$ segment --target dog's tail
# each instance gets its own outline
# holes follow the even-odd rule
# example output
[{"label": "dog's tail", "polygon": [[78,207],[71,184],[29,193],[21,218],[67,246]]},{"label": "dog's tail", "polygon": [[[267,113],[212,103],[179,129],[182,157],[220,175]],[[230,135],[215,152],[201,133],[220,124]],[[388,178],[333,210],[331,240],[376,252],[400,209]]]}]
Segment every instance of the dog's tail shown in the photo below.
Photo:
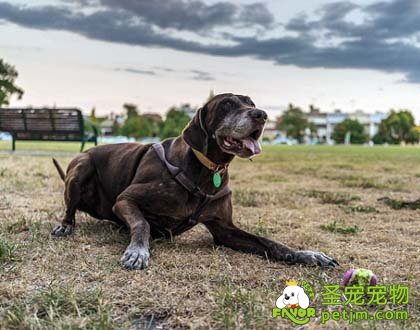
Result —
[{"label": "dog's tail", "polygon": [[60,165],[56,159],[52,158],[53,163],[57,170],[59,175],[64,182],[65,180],[65,176],[66,176],[63,170]]}]

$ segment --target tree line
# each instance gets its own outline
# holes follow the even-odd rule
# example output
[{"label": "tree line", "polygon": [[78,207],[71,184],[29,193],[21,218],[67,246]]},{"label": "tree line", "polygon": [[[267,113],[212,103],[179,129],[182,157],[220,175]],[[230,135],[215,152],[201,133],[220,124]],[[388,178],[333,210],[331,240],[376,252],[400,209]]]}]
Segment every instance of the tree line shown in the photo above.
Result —
[{"label": "tree line", "polygon": [[[166,113],[165,120],[161,120],[157,117],[142,115],[135,104],[124,104],[125,120],[122,124],[115,120],[113,129],[114,135],[122,135],[137,138],[152,136],[158,137],[162,139],[179,135],[190,119],[188,115],[182,108],[172,107]],[[416,126],[414,117],[410,111],[406,109],[396,110],[392,109],[387,118],[380,123],[378,131],[372,140],[375,144],[383,144],[418,143],[420,139],[420,127]],[[309,130],[314,137],[317,133],[317,127],[309,121],[302,109],[290,104],[287,110],[276,121],[276,127],[286,133],[288,137],[293,138],[302,143]],[[19,100],[24,93],[23,89],[16,85],[18,73],[15,67],[0,59],[0,106],[8,105],[11,97],[16,95]],[[361,123],[357,120],[348,118],[336,125],[331,138],[337,143],[347,142],[357,144],[362,144],[369,141],[369,137]],[[93,108],[90,118],[92,124],[100,127],[100,123],[97,119]],[[211,91],[209,98],[214,95]]]},{"label": "tree line", "polygon": [[[159,114],[141,114],[136,104],[127,103],[123,105],[125,119],[122,123],[116,118],[113,119],[112,135],[117,136],[122,136],[131,137],[137,139],[145,137],[158,137],[161,139],[178,136],[190,120],[189,115],[182,109],[189,105],[185,105],[178,107],[173,106],[166,112],[164,121]],[[95,109],[92,109],[91,113],[88,119],[90,125],[94,125],[99,131],[101,128],[101,124],[104,120],[104,118],[97,118],[95,114]]]},{"label": "tree line", "polygon": [[9,101],[12,96],[15,95],[20,99],[24,92],[21,88],[17,86],[15,82],[18,76],[18,73],[15,67],[5,62],[4,60],[0,59],[0,107],[9,104]]},{"label": "tree line", "polygon": [[[396,110],[392,109],[387,118],[381,121],[378,131],[372,139],[372,142],[376,144],[385,144],[418,143],[420,140],[420,127],[415,124],[415,120],[413,115],[410,110],[404,109]],[[280,116],[276,119],[276,128],[286,133],[289,138],[295,139],[302,144],[308,129],[313,137],[317,135],[317,128],[314,123],[311,123],[302,109],[290,104],[287,110]],[[356,119],[348,118],[335,126],[331,137],[337,143],[343,143],[348,142],[354,144],[361,144],[369,142],[369,136],[365,131],[364,126]]]}]

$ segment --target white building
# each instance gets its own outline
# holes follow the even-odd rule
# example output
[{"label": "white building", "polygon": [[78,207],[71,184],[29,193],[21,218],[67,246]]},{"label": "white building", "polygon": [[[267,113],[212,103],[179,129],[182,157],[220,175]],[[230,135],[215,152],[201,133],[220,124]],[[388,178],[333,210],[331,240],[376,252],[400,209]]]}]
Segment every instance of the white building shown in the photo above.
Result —
[{"label": "white building", "polygon": [[333,144],[332,136],[335,126],[348,118],[359,121],[365,128],[365,131],[371,140],[378,131],[379,127],[382,120],[386,118],[389,114],[378,111],[372,114],[361,111],[363,110],[358,110],[352,113],[345,113],[338,109],[330,113],[322,112],[318,109],[311,107],[310,111],[307,115],[308,121],[316,126],[317,130],[318,139],[320,143]]}]

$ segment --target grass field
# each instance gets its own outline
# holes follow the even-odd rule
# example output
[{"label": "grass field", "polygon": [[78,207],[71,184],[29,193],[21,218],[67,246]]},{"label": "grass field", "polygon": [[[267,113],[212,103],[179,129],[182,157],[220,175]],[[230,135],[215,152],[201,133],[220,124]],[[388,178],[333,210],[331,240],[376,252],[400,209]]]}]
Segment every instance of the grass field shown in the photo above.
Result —
[{"label": "grass field", "polygon": [[[420,323],[419,291],[420,269],[420,210],[399,208],[398,200],[412,200],[420,198],[420,149],[413,147],[343,147],[269,146],[252,162],[236,159],[230,168],[235,223],[248,231],[277,240],[297,249],[320,250],[337,259],[341,265],[338,269],[324,269],[285,265],[223,248],[215,248],[208,232],[200,225],[172,241],[152,242],[150,267],[145,271],[126,271],[118,264],[128,242],[128,231],[110,223],[97,221],[84,214],[78,214],[75,236],[56,240],[48,235],[63,215],[63,186],[51,162],[51,150],[69,152],[53,154],[65,166],[80,144],[68,143],[17,143],[18,153],[9,154],[10,143],[0,142],[0,329],[111,329],[115,328],[140,329],[192,328],[205,329],[273,329],[294,327],[289,320],[271,318],[271,312],[288,279],[305,280],[313,286],[316,294],[310,305],[317,308],[317,316],[310,321],[308,328],[416,329]],[[367,267],[377,274],[380,284],[402,284],[410,286],[410,303],[406,306],[372,306],[365,308],[371,313],[381,310],[408,310],[408,321],[355,321],[351,326],[345,321],[330,321],[321,325],[320,311],[340,311],[340,306],[322,306],[322,284],[340,284],[343,273],[350,267]],[[384,195],[394,199],[393,208],[379,201]]]}]

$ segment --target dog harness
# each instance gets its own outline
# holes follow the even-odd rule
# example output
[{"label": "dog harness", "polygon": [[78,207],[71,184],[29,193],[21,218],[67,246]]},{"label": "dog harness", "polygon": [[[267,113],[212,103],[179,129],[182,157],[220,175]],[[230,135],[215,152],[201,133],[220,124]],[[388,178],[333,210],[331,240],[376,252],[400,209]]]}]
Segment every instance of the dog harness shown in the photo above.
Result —
[{"label": "dog harness", "polygon": [[181,233],[191,228],[196,225],[201,214],[204,209],[209,202],[219,199],[225,196],[231,192],[230,188],[226,185],[223,189],[212,195],[204,193],[200,188],[191,181],[182,170],[182,169],[172,164],[166,159],[164,147],[161,143],[154,143],[152,147],[175,181],[176,181],[183,187],[191,194],[196,197],[201,201],[197,208],[188,218],[171,232],[175,235]]}]

